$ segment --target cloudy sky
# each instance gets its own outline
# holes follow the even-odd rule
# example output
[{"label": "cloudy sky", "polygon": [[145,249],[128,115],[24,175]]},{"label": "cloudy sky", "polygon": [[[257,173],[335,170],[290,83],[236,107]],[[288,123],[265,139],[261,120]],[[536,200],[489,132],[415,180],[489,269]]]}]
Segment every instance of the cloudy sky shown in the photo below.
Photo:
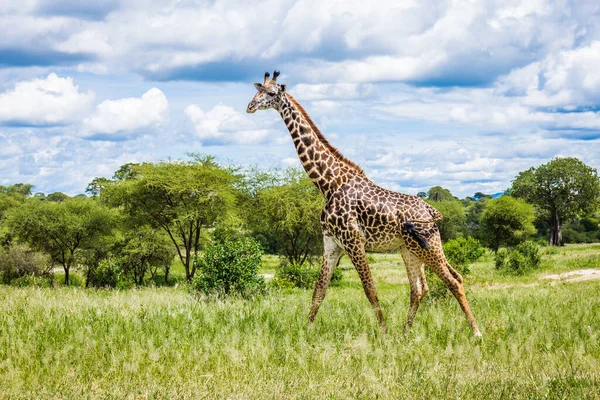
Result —
[{"label": "cloudy sky", "polygon": [[123,163],[183,158],[190,152],[212,154],[225,163],[268,166],[300,165],[285,126],[273,109],[247,116],[244,109],[255,92],[251,82],[261,81],[265,70],[282,70],[279,80],[300,101],[333,144],[363,167],[376,184],[413,194],[439,184],[461,197],[480,191],[493,194],[506,188],[517,172],[546,162],[557,156],[576,156],[592,167],[600,168],[600,3],[596,1],[483,0],[479,1],[379,1],[376,7],[365,1],[283,1],[109,0],[90,2],[71,0],[0,0],[0,185],[24,182],[35,184],[35,191],[81,193],[93,176],[110,176]]}]

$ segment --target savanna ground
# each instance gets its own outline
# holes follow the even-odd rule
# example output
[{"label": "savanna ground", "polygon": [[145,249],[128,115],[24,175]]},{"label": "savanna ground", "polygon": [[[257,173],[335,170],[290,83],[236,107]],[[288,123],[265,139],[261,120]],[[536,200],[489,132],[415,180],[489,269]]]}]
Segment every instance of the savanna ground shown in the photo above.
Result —
[{"label": "savanna ground", "polygon": [[[518,278],[495,270],[489,253],[466,277],[467,295],[484,336],[483,340],[474,339],[454,298],[427,300],[422,304],[410,334],[402,334],[409,301],[408,284],[399,255],[370,255],[380,298],[390,330],[382,334],[356,275],[347,258],[343,259],[344,280],[341,286],[330,288],[313,328],[306,325],[312,291],[288,290],[254,300],[233,299],[209,302],[197,300],[184,288],[149,288],[125,291],[88,290],[73,288],[47,289],[0,287],[0,398],[226,398],[239,399],[386,398],[401,399],[460,398],[472,399],[495,398],[600,398],[600,280],[562,282],[542,277],[574,270],[600,268],[600,244],[544,249],[543,269]],[[268,258],[263,272],[272,273],[275,260]]]}]

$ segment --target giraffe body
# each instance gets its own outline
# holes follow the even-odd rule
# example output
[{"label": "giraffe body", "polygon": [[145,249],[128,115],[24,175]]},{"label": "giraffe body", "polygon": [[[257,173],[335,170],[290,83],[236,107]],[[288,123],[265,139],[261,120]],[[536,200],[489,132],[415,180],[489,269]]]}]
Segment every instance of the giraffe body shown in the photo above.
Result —
[{"label": "giraffe body", "polygon": [[368,179],[360,167],[340,154],[338,150],[329,143],[299,103],[285,91],[285,86],[275,82],[279,73],[275,71],[273,81],[266,72],[264,84],[255,84],[258,92],[248,105],[247,112],[252,113],[259,109],[274,108],[279,112],[289,132],[304,169],[325,198],[326,203],[320,217],[324,240],[324,253],[320,275],[315,287],[309,319],[312,323],[323,300],[333,272],[343,254],[347,254],[358,272],[366,295],[375,311],[381,326],[385,328],[385,323],[365,251],[388,251],[398,248],[405,262],[410,285],[410,308],[404,329],[410,328],[422,298],[428,291],[424,270],[425,263],[444,281],[458,301],[475,335],[481,336],[465,296],[462,277],[448,263],[443,252],[439,230],[435,222],[443,217],[437,210],[418,197],[396,192],[380,187]]}]

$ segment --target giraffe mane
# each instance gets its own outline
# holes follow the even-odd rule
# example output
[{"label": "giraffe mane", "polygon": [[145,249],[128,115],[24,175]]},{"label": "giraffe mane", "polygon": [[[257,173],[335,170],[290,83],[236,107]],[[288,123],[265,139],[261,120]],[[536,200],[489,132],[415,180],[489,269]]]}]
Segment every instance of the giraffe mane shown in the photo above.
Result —
[{"label": "giraffe mane", "polygon": [[285,92],[288,98],[294,105],[302,115],[318,138],[323,144],[333,155],[336,159],[345,163],[358,172],[364,175],[363,169],[357,164],[343,155],[338,149],[331,144],[312,120],[308,114],[299,102],[290,95],[289,93]]}]

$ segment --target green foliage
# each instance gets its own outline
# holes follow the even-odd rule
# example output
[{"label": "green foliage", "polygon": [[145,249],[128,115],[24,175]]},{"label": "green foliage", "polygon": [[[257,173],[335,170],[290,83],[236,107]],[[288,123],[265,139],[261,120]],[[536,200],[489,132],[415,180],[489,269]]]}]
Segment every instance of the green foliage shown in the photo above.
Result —
[{"label": "green foliage", "polygon": [[441,237],[443,242],[461,237],[463,233],[466,220],[465,210],[460,202],[452,198],[451,200],[435,201],[428,199],[427,202],[437,209],[443,215],[443,219],[437,222],[440,232]]},{"label": "green foliage", "polygon": [[23,288],[26,287],[49,288],[54,287],[54,278],[52,274],[47,275],[38,276],[32,275],[27,275],[20,277],[14,279],[9,282],[11,286],[19,287]]},{"label": "green foliage", "polygon": [[190,281],[196,272],[192,259],[200,249],[201,230],[213,226],[219,221],[226,218],[233,210],[235,199],[234,183],[236,179],[232,170],[219,166],[212,157],[196,157],[191,161],[174,161],[125,165],[115,173],[115,180],[108,182],[101,182],[101,188],[95,187],[91,189],[93,193],[101,192],[100,199],[104,202],[115,207],[120,207],[131,220],[137,220],[141,223],[149,223],[152,227],[163,230],[169,238],[186,270],[186,279]]},{"label": "green foliage", "polygon": [[[277,270],[273,281],[273,285],[281,288],[292,287],[304,289],[309,289],[313,288],[320,275],[320,270],[309,264],[300,265],[291,263],[287,260],[282,260]],[[329,286],[338,286],[343,277],[342,270],[338,267],[334,268],[331,281]]]},{"label": "green foliage", "polygon": [[115,259],[107,258],[100,261],[98,267],[93,270],[88,276],[86,283],[87,287],[104,288],[116,288],[123,279],[123,270],[118,262]]},{"label": "green foliage", "polygon": [[165,269],[165,280],[168,280],[168,271],[175,255],[173,247],[164,233],[147,227],[138,227],[135,231],[131,230],[126,232],[123,244],[116,253],[119,259],[119,264],[123,272],[131,278],[135,284],[139,286],[143,285],[148,274],[150,279],[154,279],[159,269]]},{"label": "green foliage", "polygon": [[260,181],[265,185],[257,187],[257,183],[251,186],[255,195],[247,194],[243,207],[244,218],[253,236],[259,240],[267,252],[285,256],[291,264],[302,265],[312,257],[322,254],[322,234],[319,216],[324,204],[323,198],[317,189],[304,172],[296,169],[287,169],[280,179],[270,178],[261,175],[260,179],[254,178],[252,182]]},{"label": "green foliage", "polygon": [[65,284],[69,284],[69,273],[72,266],[76,264],[82,251],[89,246],[93,246],[102,237],[111,233],[114,223],[114,212],[100,205],[97,201],[90,199],[73,198],[59,203],[46,201],[35,198],[30,198],[20,207],[11,209],[8,224],[14,234],[22,241],[30,245],[33,249],[43,252],[49,256],[53,263],[61,265],[65,272]]},{"label": "green foliage", "polygon": [[535,233],[535,228],[533,225],[535,215],[533,207],[521,199],[517,199],[508,195],[504,195],[496,199],[487,201],[485,209],[482,216],[482,235],[487,245],[495,251],[502,246],[513,246],[523,241],[529,236]]},{"label": "green foliage", "polygon": [[266,287],[264,278],[258,274],[261,263],[262,250],[258,242],[250,238],[244,238],[239,240],[218,242],[214,243],[207,248],[204,254],[197,259],[197,268],[198,272],[192,282],[192,287],[195,291],[210,295],[221,295],[238,294],[246,297],[265,293]]},{"label": "green foliage", "polygon": [[496,269],[505,270],[517,275],[521,275],[539,268],[541,264],[541,257],[538,246],[532,242],[528,241],[521,243],[514,247],[510,248],[503,248],[498,251],[495,256],[495,265]]},{"label": "green foliage", "polygon": [[449,190],[444,188],[440,186],[435,186],[430,188],[427,194],[427,198],[432,201],[439,202],[451,201],[456,200]]},{"label": "green foliage", "polygon": [[443,245],[444,253],[450,264],[462,274],[468,274],[470,271],[470,264],[476,261],[484,254],[485,250],[481,245],[480,242],[472,237],[464,238],[461,237],[447,242]]},{"label": "green foliage", "polygon": [[43,276],[46,277],[50,276],[52,272],[52,266],[47,256],[33,250],[26,245],[20,244],[14,244],[7,248],[0,247],[0,278],[3,284],[10,284],[19,279],[24,278],[19,285],[23,286],[23,282],[30,281],[34,282],[32,277],[38,278]]},{"label": "green foliage", "polygon": [[536,206],[540,218],[544,219],[550,228],[550,245],[563,245],[562,232],[562,224],[570,217],[589,214],[597,210],[600,203],[600,181],[596,169],[589,167],[578,159],[566,157],[568,158],[556,158],[539,167],[520,172],[513,182],[510,190],[514,196],[522,198]]}]

